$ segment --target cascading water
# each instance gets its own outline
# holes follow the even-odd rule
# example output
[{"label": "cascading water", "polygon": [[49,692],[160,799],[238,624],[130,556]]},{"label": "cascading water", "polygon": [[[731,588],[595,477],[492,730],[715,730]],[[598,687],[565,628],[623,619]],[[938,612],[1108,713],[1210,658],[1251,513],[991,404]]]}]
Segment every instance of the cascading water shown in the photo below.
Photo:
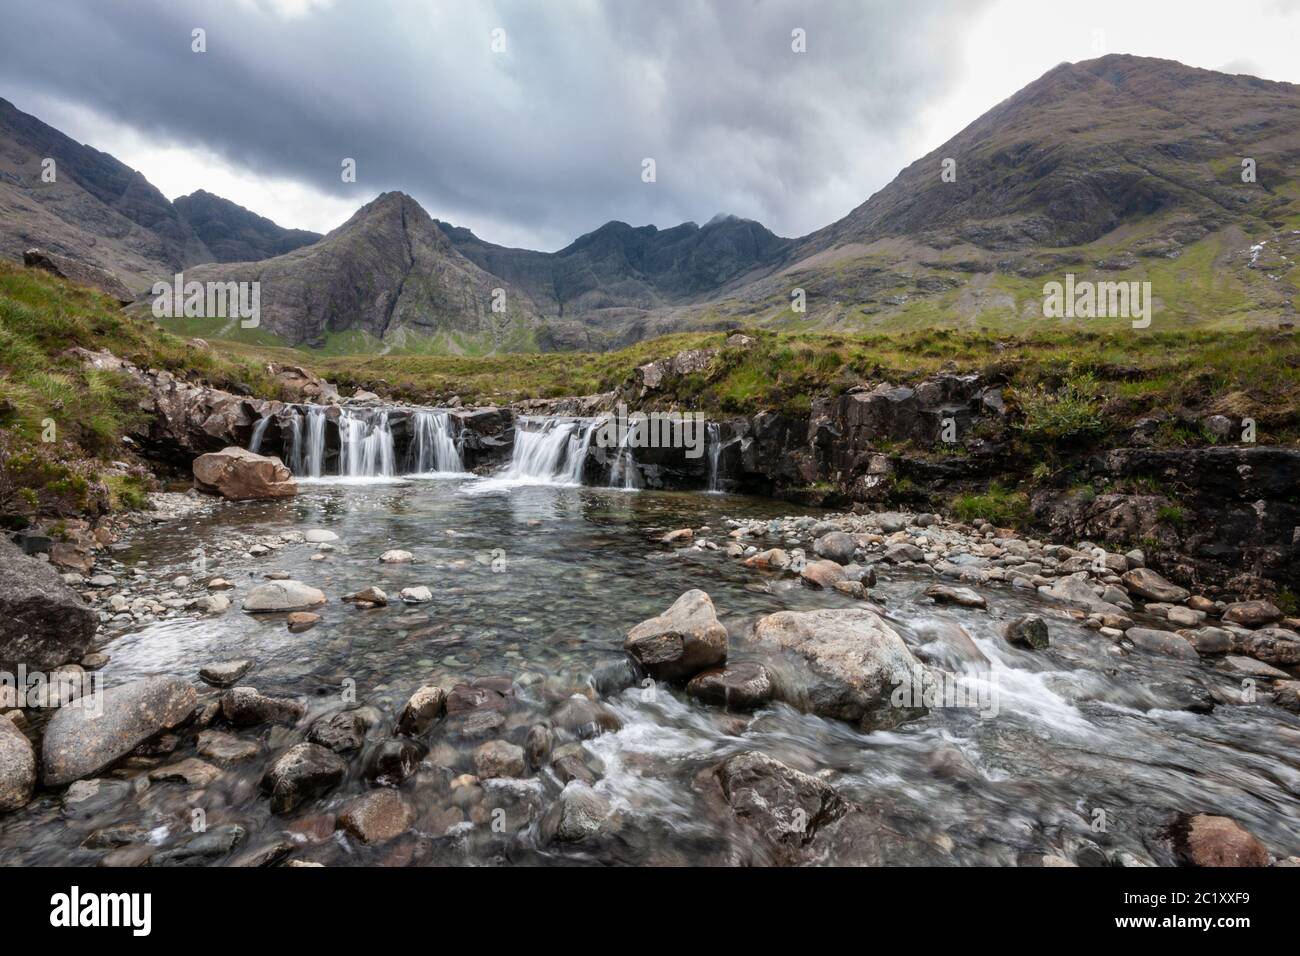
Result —
[{"label": "cascading water", "polygon": [[505,481],[546,483],[581,484],[583,467],[595,427],[595,422],[582,420],[535,419],[521,418],[517,421],[513,453],[509,466],[498,476]]},{"label": "cascading water", "polygon": [[450,417],[445,411],[419,410],[414,413],[412,420],[413,437],[408,454],[410,471],[417,474],[436,473],[463,473],[465,469],[460,453],[452,436]]},{"label": "cascading water", "polygon": [[708,462],[707,492],[712,493],[721,493],[721,477],[719,472],[720,456],[722,448],[721,431],[720,425],[715,422],[709,422],[706,427]]},{"label": "cascading water", "polygon": [[390,477],[395,474],[395,446],[389,423],[389,411],[383,410],[370,422],[360,413],[345,409],[340,413],[339,426],[340,446],[339,475],[351,478]]},{"label": "cascading water", "polygon": [[608,488],[622,488],[626,490],[636,490],[638,486],[639,472],[636,464],[632,443],[638,426],[634,424],[626,429],[626,433],[621,440],[610,473]]},{"label": "cascading water", "polygon": [[295,419],[295,460],[294,473],[317,479],[322,476],[325,451],[325,434],[326,416],[324,407],[314,406],[308,409],[305,442],[301,441],[302,437],[302,429],[300,423]]},{"label": "cascading water", "polygon": [[254,426],[248,448],[251,453],[259,453],[262,441],[266,430],[271,420],[271,416],[267,415],[259,419]]}]

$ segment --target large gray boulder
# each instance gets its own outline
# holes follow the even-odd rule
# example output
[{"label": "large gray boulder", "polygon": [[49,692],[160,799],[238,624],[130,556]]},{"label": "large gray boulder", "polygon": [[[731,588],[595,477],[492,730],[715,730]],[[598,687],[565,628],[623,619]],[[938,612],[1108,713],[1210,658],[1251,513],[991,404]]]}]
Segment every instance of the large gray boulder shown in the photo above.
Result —
[{"label": "large gray boulder", "polygon": [[651,677],[661,680],[687,680],[701,670],[724,663],[727,655],[728,635],[724,626],[718,621],[712,601],[705,592],[695,589],[685,593],[664,613],[635,626],[626,637],[624,649]]},{"label": "large gray boulder", "polygon": [[[783,660],[770,662],[781,698],[791,705],[820,716],[855,722],[866,730],[891,727],[926,712],[920,703],[932,678],[895,631],[873,611],[863,608],[825,609],[802,612],[781,611],[763,618],[755,625],[755,637],[759,642],[787,652]],[[892,700],[896,687],[905,689],[901,705]]]},{"label": "large gray boulder", "polygon": [[47,671],[86,655],[98,625],[96,614],[49,564],[28,557],[6,537],[0,536],[0,669],[15,674],[20,664],[25,665],[28,671]]},{"label": "large gray boulder", "polygon": [[20,808],[30,800],[36,782],[36,759],[32,746],[22,731],[4,716],[0,716],[0,814]]},{"label": "large gray boulder", "polygon": [[174,727],[189,717],[197,705],[196,691],[188,682],[166,677],[155,677],[140,680],[88,695],[58,709],[48,724],[42,744],[43,780],[46,786],[58,786],[92,775],[128,753],[142,742],[162,730]]}]

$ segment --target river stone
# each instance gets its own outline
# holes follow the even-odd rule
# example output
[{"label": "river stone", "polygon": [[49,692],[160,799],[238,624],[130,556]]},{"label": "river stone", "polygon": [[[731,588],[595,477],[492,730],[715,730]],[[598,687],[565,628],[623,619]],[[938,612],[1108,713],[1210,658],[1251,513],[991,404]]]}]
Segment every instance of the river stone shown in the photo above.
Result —
[{"label": "river stone", "polygon": [[790,558],[786,551],[779,549],[770,549],[750,556],[743,561],[744,566],[756,569],[782,570],[789,566]]},{"label": "river stone", "polygon": [[359,606],[386,606],[388,602],[387,593],[375,586],[370,586],[358,591],[344,596],[343,601],[353,603]]},{"label": "river stone", "polygon": [[347,764],[329,749],[313,743],[298,743],[281,754],[268,769],[261,782],[262,790],[270,795],[272,812],[278,814],[289,813],[307,800],[331,789],[343,779],[347,771]]},{"label": "river stone", "polygon": [[398,549],[393,549],[385,552],[380,556],[379,561],[383,563],[407,563],[413,561],[413,556],[411,552]]},{"label": "river stone", "polygon": [[288,612],[304,610],[325,604],[327,600],[326,595],[320,590],[295,580],[279,580],[260,584],[252,589],[243,604],[243,610],[250,613]]},{"label": "river stone", "polygon": [[231,500],[256,500],[296,496],[297,486],[290,471],[277,457],[263,456],[239,447],[231,446],[217,452],[205,454],[195,459],[192,467],[196,485],[200,491],[218,495]]},{"label": "river stone", "polygon": [[828,588],[833,588],[838,584],[847,580],[841,565],[832,560],[818,560],[805,563],[800,575],[806,584],[819,589]]},{"label": "river stone", "polygon": [[284,861],[298,846],[289,839],[279,838],[242,852],[226,865],[232,868],[260,868],[273,867]]},{"label": "river stone", "polygon": [[434,685],[426,685],[417,689],[408,700],[398,718],[395,733],[422,737],[445,712],[447,694],[444,688]]},{"label": "river stone", "polygon": [[182,782],[192,786],[207,787],[221,776],[221,772],[217,767],[196,758],[190,757],[149,771],[148,778],[155,782]]},{"label": "river stone", "polygon": [[1233,650],[1265,662],[1283,667],[1289,667],[1300,664],[1300,634],[1294,631],[1273,627],[1266,627],[1246,634],[1233,636]]},{"label": "river stone", "polygon": [[395,785],[411,775],[429,750],[423,743],[406,738],[389,738],[370,748],[365,757],[363,773],[367,779],[383,785]]},{"label": "river stone", "polygon": [[1233,650],[1234,644],[1232,632],[1220,627],[1207,626],[1193,630],[1180,632],[1201,655],[1208,655],[1225,654]]},{"label": "river stone", "polygon": [[1175,633],[1140,627],[1133,627],[1124,632],[1126,638],[1141,650],[1187,660],[1198,660],[1199,657],[1195,649],[1187,639]]},{"label": "river stone", "polygon": [[570,732],[579,738],[588,739],[607,731],[614,732],[620,729],[622,725],[616,714],[607,707],[580,694],[574,694],[558,705],[550,717],[553,725]]},{"label": "river stone", "polygon": [[313,543],[317,544],[334,542],[339,540],[339,536],[334,532],[327,529],[311,529],[303,532],[303,540],[308,543]]},{"label": "river stone", "polygon": [[1268,601],[1257,600],[1233,603],[1227,606],[1222,615],[1223,622],[1254,628],[1274,623],[1282,619],[1283,614],[1277,607]]},{"label": "river stone", "polygon": [[0,814],[18,809],[29,803],[36,781],[36,759],[30,740],[8,719],[0,716]]},{"label": "river stone", "polygon": [[519,777],[524,775],[526,767],[525,755],[522,748],[502,740],[493,740],[480,745],[473,754],[473,763],[476,775],[482,780],[499,777]]},{"label": "river stone", "polygon": [[850,807],[834,788],[820,779],[796,770],[764,754],[751,751],[733,755],[716,767],[713,772],[727,803],[736,817],[772,846],[797,849],[811,842],[819,830],[844,816]]},{"label": "river stone", "polygon": [[955,604],[963,607],[984,609],[988,606],[985,598],[970,588],[958,587],[952,587],[945,585],[935,584],[926,588],[924,594],[937,603]]},{"label": "river stone", "polygon": [[207,665],[200,669],[199,674],[200,679],[212,686],[220,688],[225,688],[233,685],[253,667],[254,663],[250,658],[229,661],[217,662]]},{"label": "river stone", "polygon": [[236,824],[223,824],[194,835],[176,847],[154,853],[149,859],[150,865],[158,867],[183,866],[205,866],[233,851],[246,838],[246,829]]},{"label": "river stone", "polygon": [[222,696],[221,705],[222,716],[231,724],[237,727],[246,727],[268,722],[294,724],[303,717],[306,711],[305,705],[297,699],[273,697],[261,694],[257,689],[247,686],[233,687]]},{"label": "river stone", "polygon": [[1045,621],[1037,615],[1026,614],[1007,623],[1003,631],[1003,635],[1008,642],[1017,645],[1037,649],[1048,648],[1050,641],[1048,628]]},{"label": "river stone", "polygon": [[288,614],[286,620],[288,630],[293,633],[301,633],[311,629],[322,619],[320,615],[312,612],[296,611]]},{"label": "river stone", "polygon": [[819,556],[841,564],[847,564],[852,560],[857,549],[856,541],[850,534],[836,530],[823,535],[814,542],[813,550]]},{"label": "river stone", "polygon": [[308,740],[326,747],[336,753],[343,754],[359,750],[364,744],[368,728],[365,719],[357,709],[339,711],[317,719],[312,725],[307,735]]},{"label": "river stone", "polygon": [[524,747],[529,766],[536,768],[542,768],[550,757],[554,744],[554,734],[552,728],[544,724],[539,723],[534,725],[530,728],[526,737]]},{"label": "river stone", "polygon": [[82,658],[88,650],[98,625],[98,616],[49,564],[28,557],[4,535],[0,535],[0,670],[14,674],[22,664],[30,671],[47,671],[65,663]]},{"label": "river stone", "polygon": [[162,730],[176,726],[190,716],[197,704],[197,693],[188,682],[166,677],[155,677],[132,682],[93,694],[58,709],[47,727],[42,746],[44,784],[48,786],[59,786],[93,774],[128,753],[143,741]]},{"label": "river stone", "polygon": [[728,635],[724,626],[718,621],[712,601],[704,591],[696,589],[685,593],[664,613],[635,626],[626,637],[624,649],[651,677],[661,680],[685,680],[703,669],[726,662]]},{"label": "river stone", "polygon": [[894,563],[914,562],[919,563],[924,561],[924,552],[914,545],[903,542],[899,542],[888,546],[885,551],[884,556],[885,560]]},{"label": "river stone", "polygon": [[1300,680],[1281,680],[1274,685],[1274,701],[1278,706],[1295,713],[1300,713]]},{"label": "river stone", "polygon": [[201,732],[197,740],[197,752],[203,756],[223,762],[235,762],[253,758],[258,754],[260,748],[257,743],[223,732],[209,729]]},{"label": "river stone", "polygon": [[1190,592],[1168,581],[1152,569],[1140,567],[1128,571],[1121,575],[1121,580],[1130,592],[1146,600],[1171,603],[1181,603],[1189,597]]},{"label": "river stone", "polygon": [[1226,655],[1222,660],[1222,666],[1231,673],[1244,676],[1277,680],[1287,680],[1292,676],[1285,671],[1267,663],[1248,657],[1236,655]]},{"label": "river stone", "polygon": [[605,828],[612,812],[609,802],[584,783],[575,780],[568,783],[540,822],[540,831],[544,843],[578,843],[596,836]]},{"label": "river stone", "polygon": [[409,802],[395,790],[385,788],[366,793],[346,804],[338,816],[338,826],[366,844],[375,844],[392,840],[410,828],[416,817],[416,812]]},{"label": "river stone", "polygon": [[925,712],[921,705],[906,701],[899,707],[890,699],[896,688],[909,688],[920,682],[922,692],[930,676],[904,644],[902,638],[873,611],[863,608],[825,609],[802,612],[782,611],[760,619],[754,628],[757,641],[787,650],[792,671],[775,670],[779,697],[797,708],[822,716],[855,722],[865,730],[891,727]]},{"label": "river stone", "polygon": [[431,591],[427,586],[405,587],[400,591],[399,596],[404,603],[411,604],[416,604],[429,603],[434,599]]},{"label": "river stone", "polygon": [[752,710],[762,706],[772,700],[775,694],[775,687],[770,673],[761,663],[754,661],[739,661],[730,663],[724,667],[712,668],[698,674],[689,681],[686,688],[687,693],[705,703],[742,711]]},{"label": "river stone", "polygon": [[1239,823],[1228,817],[1200,814],[1179,821],[1175,828],[1175,842],[1181,858],[1188,865],[1202,867],[1263,867],[1269,865],[1269,854],[1263,844]]}]

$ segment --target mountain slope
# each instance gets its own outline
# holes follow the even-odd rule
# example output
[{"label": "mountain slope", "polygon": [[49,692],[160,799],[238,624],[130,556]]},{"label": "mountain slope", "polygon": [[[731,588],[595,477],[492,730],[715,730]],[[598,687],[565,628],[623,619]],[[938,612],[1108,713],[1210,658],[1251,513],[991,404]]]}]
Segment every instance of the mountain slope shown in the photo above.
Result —
[{"label": "mountain slope", "polygon": [[200,189],[192,194],[174,199],[173,205],[180,215],[193,229],[217,262],[243,262],[270,258],[316,242],[321,238],[320,234],[304,230],[283,228],[268,219],[230,201]]},{"label": "mountain slope", "polygon": [[[426,345],[444,352],[514,350],[533,346],[536,309],[526,295],[462,257],[420,205],[404,193],[383,193],[318,242],[263,261],[204,265],[185,271],[186,282],[260,282],[261,335],[272,334],[287,344],[326,348],[332,337],[350,333],[375,348],[381,343],[417,351]],[[185,321],[184,329],[195,334],[234,334],[238,323],[211,318]],[[491,311],[495,289],[504,291],[505,312]]]},{"label": "mountain slope", "polygon": [[[115,272],[133,289],[144,288],[155,277],[213,257],[210,252],[168,200],[141,175],[107,154],[80,144],[0,98],[0,255],[20,261],[24,250],[37,245]],[[55,182],[42,182],[43,159],[54,159]]]}]

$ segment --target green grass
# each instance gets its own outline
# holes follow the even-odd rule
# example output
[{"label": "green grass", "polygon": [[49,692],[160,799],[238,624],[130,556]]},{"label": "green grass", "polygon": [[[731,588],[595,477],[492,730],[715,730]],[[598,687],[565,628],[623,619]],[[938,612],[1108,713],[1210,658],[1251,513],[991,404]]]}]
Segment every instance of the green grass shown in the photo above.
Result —
[{"label": "green grass", "polygon": [[950,508],[955,517],[964,522],[971,523],[986,521],[998,527],[1018,528],[1025,525],[1029,519],[1029,503],[1025,493],[1008,491],[995,481],[984,494],[966,494],[958,496],[951,502]]}]

